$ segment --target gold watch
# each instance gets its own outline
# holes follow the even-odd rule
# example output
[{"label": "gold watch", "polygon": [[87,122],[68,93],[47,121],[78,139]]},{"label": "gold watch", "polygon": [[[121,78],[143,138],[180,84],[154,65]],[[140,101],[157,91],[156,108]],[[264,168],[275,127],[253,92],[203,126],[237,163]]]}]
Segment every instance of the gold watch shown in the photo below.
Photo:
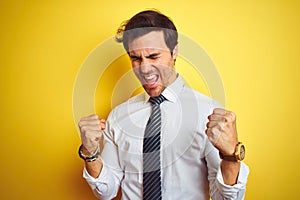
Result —
[{"label": "gold watch", "polygon": [[225,155],[220,152],[219,153],[221,159],[229,161],[238,162],[242,161],[245,157],[245,146],[241,143],[243,142],[238,142],[238,143],[235,148],[235,151],[233,155]]}]

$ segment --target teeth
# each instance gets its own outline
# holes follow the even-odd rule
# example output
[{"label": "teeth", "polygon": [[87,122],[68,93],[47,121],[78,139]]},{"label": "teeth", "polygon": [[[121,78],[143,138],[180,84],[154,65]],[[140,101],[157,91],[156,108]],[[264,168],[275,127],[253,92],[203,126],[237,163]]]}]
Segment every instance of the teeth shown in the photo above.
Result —
[{"label": "teeth", "polygon": [[153,84],[157,81],[158,75],[156,74],[151,74],[149,75],[143,75],[143,76],[145,83],[149,84]]},{"label": "teeth", "polygon": [[150,75],[149,76],[145,76],[143,77],[147,80],[150,80],[156,77],[156,75]]}]

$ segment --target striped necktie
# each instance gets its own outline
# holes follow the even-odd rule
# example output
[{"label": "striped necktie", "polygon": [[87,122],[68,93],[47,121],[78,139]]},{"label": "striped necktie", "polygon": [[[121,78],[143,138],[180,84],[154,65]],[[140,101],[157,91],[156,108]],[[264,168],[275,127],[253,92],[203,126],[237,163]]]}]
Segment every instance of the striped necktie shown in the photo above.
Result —
[{"label": "striped necktie", "polygon": [[152,103],[152,111],[145,130],[143,148],[143,171],[144,169],[143,176],[143,200],[158,200],[162,199],[161,192],[161,182],[160,151],[161,143],[160,145],[161,133],[161,114],[160,105],[166,98],[162,95],[155,97],[150,97],[149,101]]}]

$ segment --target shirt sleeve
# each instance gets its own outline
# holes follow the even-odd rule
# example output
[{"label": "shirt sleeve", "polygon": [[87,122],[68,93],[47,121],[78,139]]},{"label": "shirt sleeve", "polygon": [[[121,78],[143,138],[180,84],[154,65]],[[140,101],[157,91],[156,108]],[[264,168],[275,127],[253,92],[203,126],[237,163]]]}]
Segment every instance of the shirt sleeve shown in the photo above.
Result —
[{"label": "shirt sleeve", "polygon": [[85,167],[84,166],[83,177],[84,177],[91,188],[95,196],[99,198],[100,199],[106,200],[111,199],[115,197],[118,191],[120,181],[117,178],[117,176],[114,176],[107,165],[103,163],[102,171],[101,172],[99,176],[100,177],[95,178],[91,176],[90,176]]},{"label": "shirt sleeve", "polygon": [[249,169],[247,165],[243,162],[241,162],[241,164],[238,179],[236,184],[232,186],[228,185],[225,184],[223,180],[221,169],[221,167],[220,166],[217,173],[217,177],[216,186],[222,195],[225,199],[237,199],[239,200],[244,199],[246,188],[247,178],[249,173]]},{"label": "shirt sleeve", "polygon": [[111,127],[112,123],[110,116],[107,121],[107,125],[104,134],[104,147],[101,154],[101,158],[103,165],[100,175],[96,178],[90,176],[85,166],[83,172],[83,176],[87,181],[96,197],[104,200],[113,199],[117,195],[120,185],[120,183],[123,177],[123,172],[120,166],[117,147],[114,142],[114,131]]},{"label": "shirt sleeve", "polygon": [[224,200],[222,199],[231,200],[243,200],[245,195],[247,179],[249,174],[249,169],[247,165],[243,162],[241,162],[241,164],[238,179],[236,184],[231,186],[232,185],[227,185],[224,183],[220,165],[221,161],[219,157],[218,150],[212,148],[214,148],[211,144],[211,151],[207,154],[206,158],[208,169],[208,177],[210,188],[210,194],[213,200]]},{"label": "shirt sleeve", "polygon": [[[224,182],[221,170],[221,161],[218,150],[215,148],[207,138],[206,145],[206,158],[208,170],[208,177],[210,188],[210,194],[213,200],[224,200],[222,199],[231,200],[243,200],[245,195],[247,179],[249,174],[249,167],[243,162],[241,162],[238,179],[236,184],[231,186],[232,185],[226,185]],[[211,107],[211,114],[214,108],[222,108],[224,107],[214,101]]]}]

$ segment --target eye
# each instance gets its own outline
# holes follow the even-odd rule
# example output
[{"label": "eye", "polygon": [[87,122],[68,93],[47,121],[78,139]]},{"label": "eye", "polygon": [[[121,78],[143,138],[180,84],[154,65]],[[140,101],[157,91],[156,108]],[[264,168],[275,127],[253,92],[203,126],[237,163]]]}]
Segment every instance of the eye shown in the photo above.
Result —
[{"label": "eye", "polygon": [[137,56],[131,55],[130,57],[131,61],[140,61],[141,59],[141,58]]},{"label": "eye", "polygon": [[159,57],[159,55],[161,54],[157,53],[153,53],[148,56],[147,57],[147,58],[155,60],[154,59],[160,58]]}]

